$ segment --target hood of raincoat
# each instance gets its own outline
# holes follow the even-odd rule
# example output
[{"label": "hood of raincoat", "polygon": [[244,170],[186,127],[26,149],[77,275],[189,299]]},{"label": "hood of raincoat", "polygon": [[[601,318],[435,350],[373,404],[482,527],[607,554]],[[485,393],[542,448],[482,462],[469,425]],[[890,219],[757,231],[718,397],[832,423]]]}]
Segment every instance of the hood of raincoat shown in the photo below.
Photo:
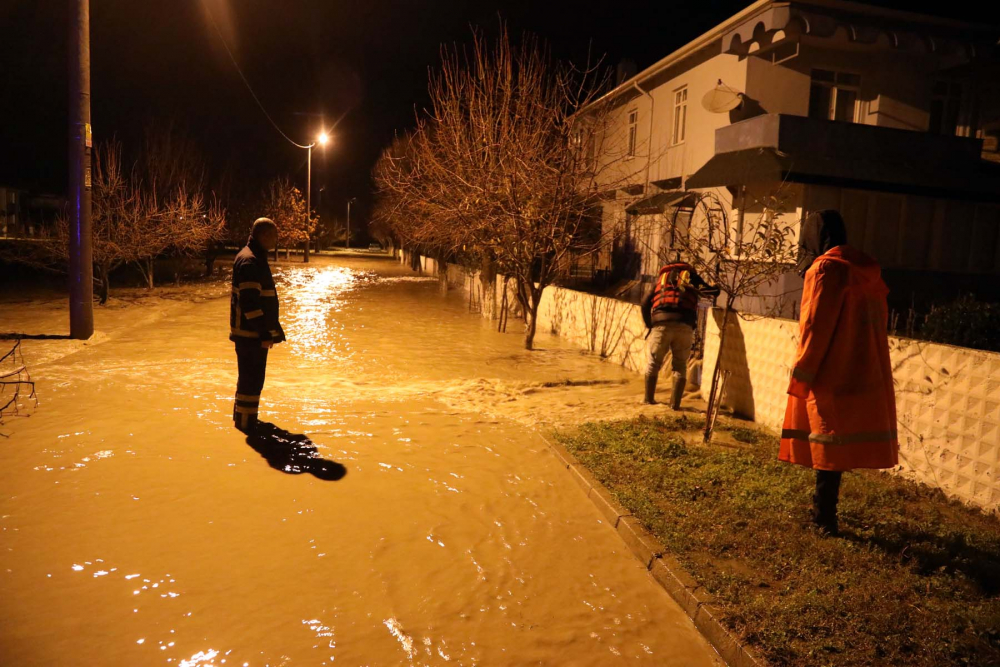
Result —
[{"label": "hood of raincoat", "polygon": [[851,283],[869,293],[885,295],[890,291],[882,279],[880,265],[875,259],[858,249],[846,244],[832,248],[816,260],[824,262],[836,262],[850,267]]},{"label": "hood of raincoat", "polygon": [[847,236],[846,227],[840,213],[834,210],[822,210],[811,214],[803,222],[801,227],[797,263],[797,268],[799,275],[804,277],[806,272],[815,260],[835,247],[847,244]]}]

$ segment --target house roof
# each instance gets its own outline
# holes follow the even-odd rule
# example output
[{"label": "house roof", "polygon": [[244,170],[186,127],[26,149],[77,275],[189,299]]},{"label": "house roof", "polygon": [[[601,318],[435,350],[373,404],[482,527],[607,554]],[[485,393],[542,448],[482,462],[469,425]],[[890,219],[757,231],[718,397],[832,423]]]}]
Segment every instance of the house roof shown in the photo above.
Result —
[{"label": "house roof", "polygon": [[694,193],[682,190],[672,190],[674,191],[661,192],[645,198],[636,201],[627,206],[625,210],[628,214],[638,215],[663,214],[667,207],[673,205],[681,203],[684,199],[689,198],[693,199],[695,197]]},{"label": "house roof", "polygon": [[979,42],[993,48],[1000,39],[1000,27],[971,23],[872,6],[843,0],[759,0],[622,83],[588,106],[593,106],[613,99],[630,90],[645,92],[642,86],[670,67],[678,65],[691,56],[708,47],[718,48],[720,53],[724,52],[744,55],[786,39],[794,40],[803,35],[826,37],[842,32],[849,41],[860,44],[881,43],[894,48],[916,48],[933,51],[956,52],[972,57],[976,51],[968,42]]}]

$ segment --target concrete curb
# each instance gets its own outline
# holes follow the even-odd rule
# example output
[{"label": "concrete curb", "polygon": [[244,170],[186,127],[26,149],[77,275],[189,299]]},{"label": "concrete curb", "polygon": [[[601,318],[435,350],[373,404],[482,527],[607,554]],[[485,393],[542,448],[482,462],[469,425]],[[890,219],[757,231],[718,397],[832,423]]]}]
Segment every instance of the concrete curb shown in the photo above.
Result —
[{"label": "concrete curb", "polygon": [[698,629],[709,641],[729,667],[766,667],[767,663],[722,624],[720,608],[715,604],[714,598],[697,583],[673,555],[624,508],[620,505],[603,485],[564,447],[540,435],[555,456],[568,470],[574,479],[639,561],[643,563],[653,578],[681,607],[693,621]]}]

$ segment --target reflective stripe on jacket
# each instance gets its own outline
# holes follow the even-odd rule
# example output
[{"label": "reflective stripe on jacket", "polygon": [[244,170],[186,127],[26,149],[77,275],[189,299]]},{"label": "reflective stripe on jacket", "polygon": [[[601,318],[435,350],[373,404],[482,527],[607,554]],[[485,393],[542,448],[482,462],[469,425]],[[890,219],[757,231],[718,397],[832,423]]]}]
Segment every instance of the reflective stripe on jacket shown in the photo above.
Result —
[{"label": "reflective stripe on jacket", "polygon": [[898,463],[898,443],[894,389],[887,334],[887,290],[876,261],[850,246],[842,245],[830,250],[816,260],[806,274],[802,300],[799,343],[791,376],[779,455],[780,460],[823,470],[850,470],[856,468],[890,468]]},{"label": "reflective stripe on jacket", "polygon": [[230,316],[230,340],[237,341],[256,340],[280,343],[286,339],[279,322],[279,309],[276,288],[267,260],[267,252],[252,238],[235,258],[233,270]]}]

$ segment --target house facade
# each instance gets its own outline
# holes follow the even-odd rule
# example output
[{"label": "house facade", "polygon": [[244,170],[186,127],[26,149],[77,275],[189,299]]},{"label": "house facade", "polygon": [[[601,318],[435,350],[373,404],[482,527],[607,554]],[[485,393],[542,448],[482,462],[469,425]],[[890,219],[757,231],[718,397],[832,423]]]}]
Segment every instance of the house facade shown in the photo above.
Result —
[{"label": "house facade", "polygon": [[[762,212],[779,200],[778,215],[792,227],[814,210],[837,208],[843,213],[852,243],[879,259],[896,300],[946,298],[948,289],[981,292],[995,289],[1000,268],[1000,168],[996,142],[1000,131],[1000,29],[831,0],[761,0],[618,86],[597,102],[615,108],[604,132],[614,136],[607,159],[617,163],[616,184],[625,174],[629,185],[608,191],[602,210],[602,228],[615,233],[616,245],[597,261],[609,272],[624,254],[632,258],[625,271],[637,297],[675,247],[677,234],[698,233],[698,218],[690,207],[690,192],[714,192],[725,209],[728,224]],[[801,280],[791,272],[769,288],[781,315],[794,316]],[[737,304],[751,311],[762,304]]]}]

